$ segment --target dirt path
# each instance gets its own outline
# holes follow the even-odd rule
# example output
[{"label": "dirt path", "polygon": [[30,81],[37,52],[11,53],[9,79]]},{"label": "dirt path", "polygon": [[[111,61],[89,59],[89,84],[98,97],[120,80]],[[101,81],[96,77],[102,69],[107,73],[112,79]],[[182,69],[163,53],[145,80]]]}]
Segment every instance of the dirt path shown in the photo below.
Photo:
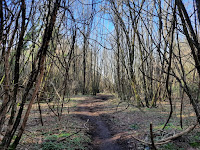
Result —
[{"label": "dirt path", "polygon": [[[108,95],[98,95],[98,96],[87,98],[80,103],[77,108],[77,110],[79,113],[79,117],[84,120],[89,122],[89,134],[91,134],[92,138],[92,149],[99,150],[121,150],[125,149],[123,145],[117,143],[116,139],[111,135],[113,134],[111,130],[110,132],[109,126],[106,122],[105,119],[109,119],[105,112],[104,107],[102,104],[102,103],[112,97]],[[103,117],[102,115],[103,113]]]}]

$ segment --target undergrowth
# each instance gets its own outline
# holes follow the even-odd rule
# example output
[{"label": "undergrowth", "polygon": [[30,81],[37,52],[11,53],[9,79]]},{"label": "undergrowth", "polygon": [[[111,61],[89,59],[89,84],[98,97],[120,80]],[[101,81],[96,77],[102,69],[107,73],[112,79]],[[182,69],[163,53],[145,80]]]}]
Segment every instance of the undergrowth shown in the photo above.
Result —
[{"label": "undergrowth", "polygon": [[[91,142],[89,137],[88,137],[82,133],[80,133],[70,136],[74,133],[62,133],[60,134],[54,135],[50,135],[46,136],[45,140],[41,145],[41,150],[75,150],[80,149],[78,150],[83,150],[87,149],[86,143],[87,143]],[[62,138],[64,138],[63,142],[58,140]]]}]

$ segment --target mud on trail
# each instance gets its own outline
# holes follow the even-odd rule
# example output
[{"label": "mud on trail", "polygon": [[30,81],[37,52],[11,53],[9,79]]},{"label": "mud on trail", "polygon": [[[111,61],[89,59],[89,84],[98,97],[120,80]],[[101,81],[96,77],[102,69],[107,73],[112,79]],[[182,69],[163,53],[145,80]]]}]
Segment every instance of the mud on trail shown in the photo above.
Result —
[{"label": "mud on trail", "polygon": [[[197,120],[196,119],[189,101],[187,101],[185,108],[188,111],[184,115],[183,125],[184,129],[180,129],[180,124],[177,118],[178,111],[174,113],[170,123],[162,134],[159,133],[163,127],[168,115],[170,108],[168,102],[159,103],[158,108],[146,108],[146,107],[139,109],[135,107],[127,107],[127,102],[122,102],[113,95],[100,94],[96,96],[84,96],[80,95],[72,97],[71,100],[66,102],[63,108],[63,112],[61,120],[59,121],[57,116],[50,110],[46,102],[41,103],[44,126],[41,126],[37,102],[33,107],[23,136],[17,149],[22,150],[26,149],[31,150],[36,150],[41,149],[45,150],[53,149],[58,150],[69,149],[78,150],[82,149],[103,150],[143,150],[148,148],[148,145],[143,144],[134,138],[150,141],[149,134],[149,126],[152,121],[153,125],[153,131],[155,134],[155,141],[159,140],[172,135],[175,133],[180,133]],[[189,150],[187,149],[194,150],[200,149],[200,127],[198,126],[195,130],[184,136],[164,145],[157,147],[158,149],[163,150],[172,149],[176,150],[180,149]],[[179,111],[180,102],[176,106]],[[50,105],[54,106],[56,104],[53,103]]]},{"label": "mud on trail", "polygon": [[[149,149],[148,145],[143,144],[134,138],[150,141],[149,134],[149,124],[153,121],[153,130],[155,137],[155,141],[159,140],[172,135],[175,133],[180,133],[197,120],[196,119],[189,101],[187,103],[187,109],[188,113],[185,113],[183,123],[185,129],[180,129],[180,124],[176,114],[180,112],[174,112],[173,116],[170,123],[162,134],[159,133],[163,127],[168,115],[170,108],[169,104],[165,102],[160,103],[157,108],[143,108],[139,109],[135,107],[127,107],[127,103],[125,102],[119,104],[120,101],[116,97],[111,95],[100,94],[96,96],[76,96],[71,98],[71,102],[67,100],[63,108],[62,120],[60,122],[57,116],[51,111],[46,103],[41,103],[43,114],[44,127],[40,124],[39,113],[37,104],[35,104],[31,112],[24,135],[23,136],[17,149],[22,150],[26,149],[31,150],[39,150],[37,149],[47,150],[51,149],[58,150],[68,149],[78,150],[82,149],[93,150],[140,150]],[[195,130],[184,136],[164,145],[157,146],[158,149],[163,150],[176,150],[180,149],[189,150],[195,150],[200,149],[200,127],[198,126]],[[176,106],[180,106],[178,103]]]},{"label": "mud on trail", "polygon": [[[196,117],[191,114],[191,107],[187,106],[188,112],[189,114],[185,120],[184,118],[184,129],[180,129],[179,123],[177,120],[177,113],[174,113],[173,117],[170,123],[163,134],[159,134],[165,122],[168,117],[169,110],[169,106],[167,102],[160,103],[158,108],[143,108],[139,109],[135,107],[128,107],[126,102],[118,104],[121,102],[111,95],[100,94],[96,96],[88,96],[79,101],[79,103],[76,108],[76,111],[72,113],[75,114],[77,118],[80,118],[83,122],[87,122],[86,128],[87,126],[89,129],[89,134],[92,140],[91,147],[89,144],[89,149],[98,150],[139,150],[150,149],[148,145],[143,144],[134,138],[141,139],[144,141],[150,141],[149,130],[149,126],[152,121],[154,126],[153,130],[156,140],[171,136],[171,133],[178,133],[184,130],[194,122]],[[198,140],[193,138],[199,136],[200,132],[200,127],[186,135],[173,141],[173,142],[162,145],[157,146],[158,149],[163,150],[168,150],[166,149],[175,150],[181,149],[188,150],[197,150],[196,147],[191,146],[191,143],[196,140],[199,144],[199,137]],[[179,106],[177,103],[177,107]]]},{"label": "mud on trail", "polygon": [[103,103],[113,97],[110,95],[100,95],[99,93],[99,95],[91,97],[87,97],[84,101],[83,99],[79,105],[78,103],[77,109],[78,117],[79,117],[83,120],[88,123],[89,134],[91,135],[92,141],[91,149],[100,150],[126,150],[127,148],[125,143],[121,141],[120,140],[118,136],[114,135],[114,131],[111,130],[110,127],[111,124],[108,124],[109,120],[111,120],[110,115],[109,117],[108,111],[106,111]]}]

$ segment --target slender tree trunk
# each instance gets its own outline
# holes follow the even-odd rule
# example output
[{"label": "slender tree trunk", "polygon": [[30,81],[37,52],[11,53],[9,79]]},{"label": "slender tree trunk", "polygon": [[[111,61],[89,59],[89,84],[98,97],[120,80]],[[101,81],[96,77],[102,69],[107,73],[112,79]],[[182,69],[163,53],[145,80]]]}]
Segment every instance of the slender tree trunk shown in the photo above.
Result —
[{"label": "slender tree trunk", "polygon": [[[41,47],[38,52],[38,59],[39,57],[38,66],[38,71],[37,71],[33,69],[33,70],[30,76],[29,81],[25,90],[25,93],[22,98],[22,102],[16,119],[14,124],[12,130],[8,129],[2,141],[1,147],[2,149],[6,149],[8,148],[13,137],[15,133],[20,122],[23,109],[26,99],[28,93],[33,85],[33,81],[34,82],[37,77],[36,85],[32,98],[28,106],[28,108],[25,114],[22,124],[15,140],[12,146],[12,149],[15,149],[19,142],[23,133],[29,115],[36,96],[40,86],[44,73],[44,71],[45,59],[49,43],[52,36],[52,33],[55,22],[56,20],[57,12],[58,8],[59,10],[60,0],[56,0],[56,1],[54,4],[54,8],[50,16],[51,16],[49,23],[46,27],[43,38],[43,42]],[[24,20],[24,24],[23,22],[22,25],[25,24],[25,2],[26,1],[22,0],[22,17]],[[16,66],[17,73],[15,78],[18,82],[17,77],[19,77],[19,71],[18,64],[20,62],[15,62],[17,63]],[[20,52],[18,48],[17,51],[16,61],[18,61],[19,57],[20,57],[19,52]],[[22,39],[22,42],[19,42],[19,46],[22,46],[23,42],[23,36],[20,36],[20,39]],[[37,76],[40,71],[40,75],[38,77]],[[16,81],[14,82],[17,83]]]},{"label": "slender tree trunk", "polygon": [[[195,64],[197,71],[200,78],[200,43],[199,43],[197,38],[198,38],[194,31],[190,20],[187,12],[184,5],[183,4],[181,0],[176,0],[176,3],[179,13],[182,23],[183,27],[183,30],[186,37],[189,45],[191,49],[191,51]],[[189,88],[186,92],[189,98],[197,117],[197,119],[200,125],[200,107],[199,103],[196,103],[195,100],[190,93]],[[197,49],[197,53],[196,51]],[[198,2],[199,4],[199,1]]]},{"label": "slender tree trunk", "polygon": [[84,35],[84,40],[83,53],[83,85],[82,94],[85,95],[86,93],[86,55],[87,51],[86,53],[87,50],[86,49],[87,39]]}]

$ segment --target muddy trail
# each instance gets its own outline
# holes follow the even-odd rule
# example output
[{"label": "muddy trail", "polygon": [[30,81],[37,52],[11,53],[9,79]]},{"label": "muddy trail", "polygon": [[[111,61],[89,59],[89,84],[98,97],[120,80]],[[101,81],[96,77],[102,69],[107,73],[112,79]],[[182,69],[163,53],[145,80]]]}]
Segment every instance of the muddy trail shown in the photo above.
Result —
[{"label": "muddy trail", "polygon": [[91,149],[98,150],[124,150],[126,149],[126,145],[121,143],[114,138],[113,132],[110,130],[109,125],[106,120],[110,120],[109,115],[106,114],[106,111],[104,111],[104,106],[101,104],[105,101],[106,101],[113,97],[109,95],[100,95],[96,96],[87,98],[80,103],[77,108],[77,110],[79,113],[78,117],[79,117],[86,122],[88,122],[89,126],[89,134],[90,134],[92,138],[92,142]]}]

